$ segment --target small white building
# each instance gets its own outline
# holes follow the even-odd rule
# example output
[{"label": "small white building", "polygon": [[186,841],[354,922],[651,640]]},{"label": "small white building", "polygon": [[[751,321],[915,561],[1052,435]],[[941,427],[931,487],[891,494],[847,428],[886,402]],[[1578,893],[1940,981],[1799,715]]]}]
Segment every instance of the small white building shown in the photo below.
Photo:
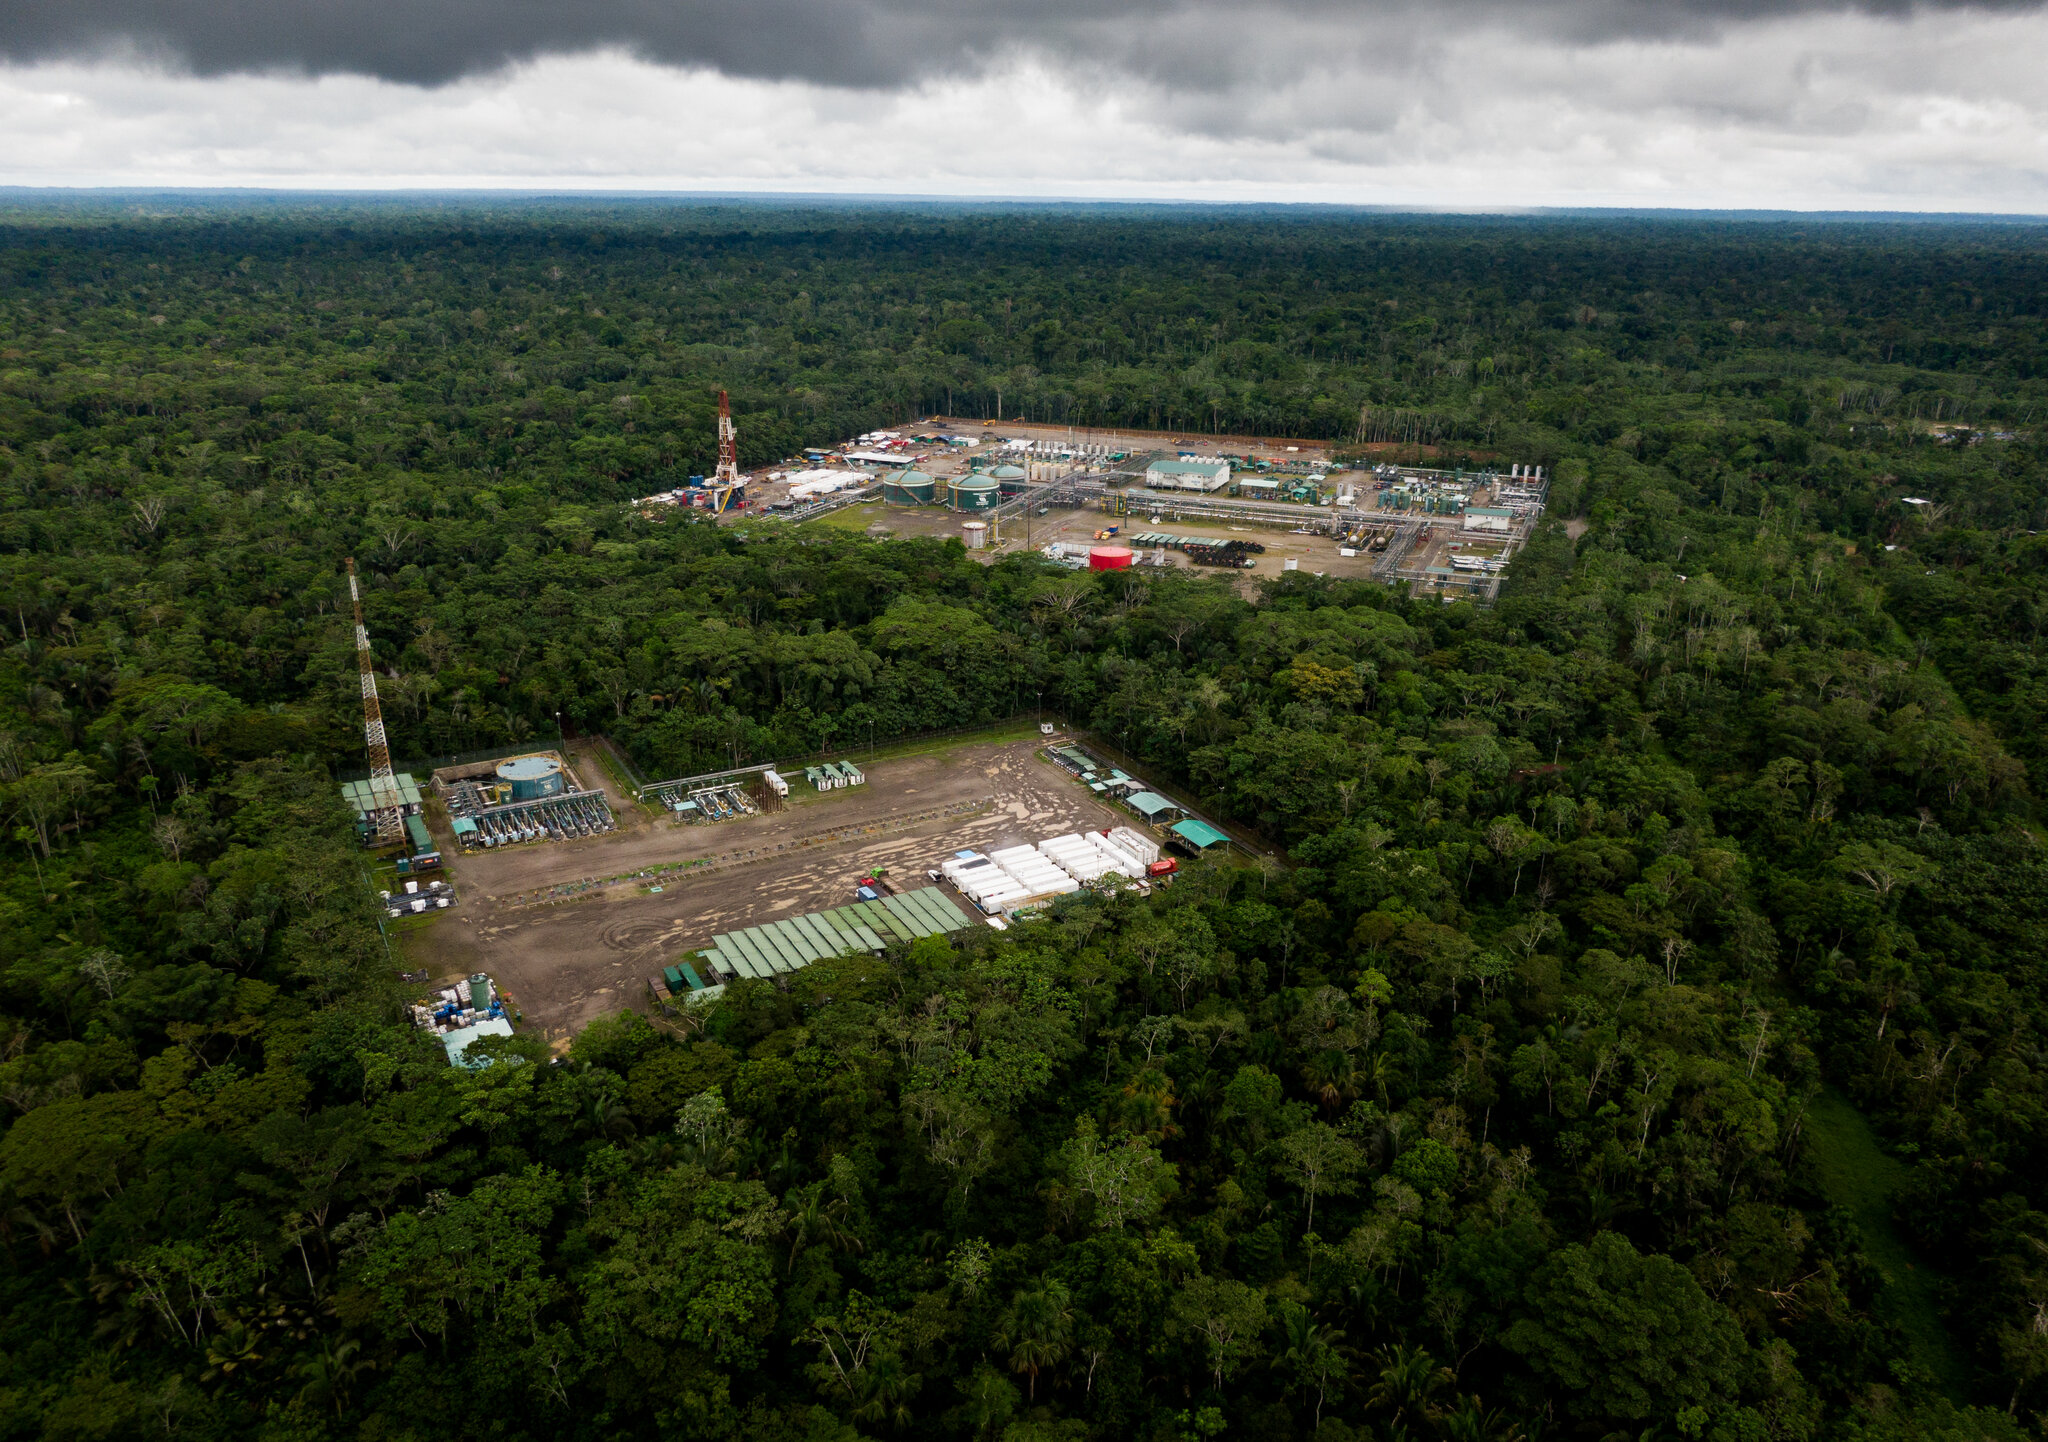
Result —
[{"label": "small white building", "polygon": [[1470,532],[1508,533],[1512,531],[1514,519],[1514,511],[1502,508],[1468,507],[1463,514],[1463,530]]},{"label": "small white building", "polygon": [[1221,460],[1161,460],[1149,465],[1145,474],[1146,484],[1154,489],[1183,490],[1206,492],[1220,491],[1229,485],[1231,470],[1229,462]]}]

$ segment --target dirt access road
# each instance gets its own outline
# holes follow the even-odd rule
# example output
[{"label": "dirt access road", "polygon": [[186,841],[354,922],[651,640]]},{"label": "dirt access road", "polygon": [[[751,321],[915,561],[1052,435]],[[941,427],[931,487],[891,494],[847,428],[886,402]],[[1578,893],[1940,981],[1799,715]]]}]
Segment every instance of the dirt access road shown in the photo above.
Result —
[{"label": "dirt access road", "polygon": [[[1032,843],[1064,832],[1134,823],[1129,813],[1101,802],[1062,769],[1038,756],[1042,739],[968,744],[863,764],[867,785],[817,794],[797,776],[784,811],[728,823],[685,825],[639,813],[618,831],[601,837],[455,856],[449,868],[460,903],[405,938],[406,952],[438,978],[488,971],[521,1007],[526,1025],[561,1043],[597,1015],[644,1004],[646,978],[719,932],[848,903],[854,879],[876,865],[915,885],[952,850]],[[535,900],[561,884],[591,881],[694,859],[713,859],[712,870],[594,887],[571,901]]]}]

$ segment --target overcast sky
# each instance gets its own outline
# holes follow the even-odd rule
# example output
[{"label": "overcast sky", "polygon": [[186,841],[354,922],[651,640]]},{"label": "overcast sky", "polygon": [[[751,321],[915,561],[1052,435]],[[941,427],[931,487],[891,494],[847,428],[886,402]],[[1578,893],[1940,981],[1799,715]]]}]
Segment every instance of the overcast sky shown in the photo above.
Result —
[{"label": "overcast sky", "polygon": [[2042,4],[1808,4],[1793,0],[1285,0],[1263,5],[1210,0],[616,0],[0,0],[0,183],[36,185],[487,186],[1296,200],[1482,208],[1536,205],[1642,205],[2048,212],[2048,9]]}]

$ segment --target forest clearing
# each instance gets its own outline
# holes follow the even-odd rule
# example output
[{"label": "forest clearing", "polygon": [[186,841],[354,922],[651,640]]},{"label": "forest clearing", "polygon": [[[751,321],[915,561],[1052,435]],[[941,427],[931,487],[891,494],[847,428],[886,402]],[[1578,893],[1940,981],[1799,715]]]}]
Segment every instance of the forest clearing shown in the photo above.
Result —
[{"label": "forest clearing", "polygon": [[[990,850],[1062,832],[1131,824],[1132,814],[1094,798],[1066,772],[1039,757],[1044,739],[992,744],[969,742],[863,763],[869,782],[862,788],[820,793],[798,786],[787,810],[716,824],[685,825],[641,811],[626,826],[602,837],[467,854],[451,862],[449,876],[464,898],[459,906],[404,934],[404,952],[439,982],[486,971],[499,981],[542,1035],[563,1045],[585,1022],[623,1007],[646,1008],[648,981],[681,954],[715,935],[779,916],[818,910],[850,901],[856,879],[878,869],[911,885],[958,848]],[[587,882],[589,891],[557,893]]]},{"label": "forest clearing", "polygon": [[[2037,1442],[2048,1433],[2048,820],[2048,228],[2031,222],[1515,217],[606,199],[114,201],[84,195],[0,218],[0,809],[0,1437],[308,1442],[1391,1442]],[[967,510],[1027,509],[1028,471],[927,488],[881,450],[902,502],[804,520],[683,505],[683,493],[993,415],[1165,438],[1022,544],[968,550]],[[1310,437],[1315,457],[1230,471],[1204,436]],[[1431,443],[1433,467],[1389,466],[1377,446]]]}]

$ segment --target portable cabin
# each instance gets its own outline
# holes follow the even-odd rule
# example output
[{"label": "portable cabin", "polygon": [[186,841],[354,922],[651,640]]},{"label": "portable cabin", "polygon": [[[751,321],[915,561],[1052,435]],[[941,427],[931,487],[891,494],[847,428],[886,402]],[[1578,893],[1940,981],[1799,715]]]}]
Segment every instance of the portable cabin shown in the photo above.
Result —
[{"label": "portable cabin", "polygon": [[441,863],[440,855],[421,817],[417,815],[408,815],[404,817],[405,828],[412,851],[411,864],[414,870],[438,867]]}]

